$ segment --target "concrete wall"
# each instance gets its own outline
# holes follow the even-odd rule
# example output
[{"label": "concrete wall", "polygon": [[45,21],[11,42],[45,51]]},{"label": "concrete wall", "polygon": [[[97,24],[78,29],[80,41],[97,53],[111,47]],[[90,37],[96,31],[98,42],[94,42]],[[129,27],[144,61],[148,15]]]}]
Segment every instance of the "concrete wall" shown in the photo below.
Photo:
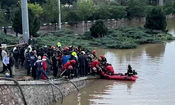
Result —
[{"label": "concrete wall", "polygon": [[[54,86],[49,83],[45,81],[19,81],[20,86],[24,95],[27,105],[51,105],[55,102],[60,101],[61,104],[62,96],[64,97],[68,95],[73,92],[77,92],[77,88],[79,89],[84,87],[90,80],[86,80],[90,78],[84,77],[84,78],[74,79],[70,81],[72,82],[64,81],[52,81],[53,85],[54,84],[56,85]],[[25,105],[23,97],[19,88],[13,83],[15,82],[2,80],[0,82],[0,105]],[[57,89],[59,88],[61,91],[61,92]],[[75,84],[76,86],[76,87],[74,86]],[[56,86],[58,87],[55,87]]]}]

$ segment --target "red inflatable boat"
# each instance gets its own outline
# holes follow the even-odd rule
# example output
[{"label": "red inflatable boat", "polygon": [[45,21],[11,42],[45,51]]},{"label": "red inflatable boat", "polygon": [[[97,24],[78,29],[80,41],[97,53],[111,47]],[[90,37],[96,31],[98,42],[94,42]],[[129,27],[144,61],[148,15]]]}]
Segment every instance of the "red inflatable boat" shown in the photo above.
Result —
[{"label": "red inflatable boat", "polygon": [[130,81],[134,81],[139,77],[137,75],[131,76],[127,76],[123,74],[122,75],[118,74],[110,75],[107,74],[102,71],[101,70],[101,75],[103,79],[114,80],[121,80]]}]

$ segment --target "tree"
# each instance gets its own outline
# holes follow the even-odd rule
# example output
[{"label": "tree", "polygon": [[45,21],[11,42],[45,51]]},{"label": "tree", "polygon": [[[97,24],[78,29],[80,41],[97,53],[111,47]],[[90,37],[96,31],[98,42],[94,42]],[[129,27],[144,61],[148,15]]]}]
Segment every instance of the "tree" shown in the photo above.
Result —
[{"label": "tree", "polygon": [[97,20],[100,19],[109,19],[111,15],[110,10],[109,12],[110,5],[108,4],[99,4],[101,5],[97,5],[93,14],[93,19]]},{"label": "tree", "polygon": [[3,26],[5,23],[5,17],[4,12],[0,11],[0,26]]},{"label": "tree", "polygon": [[123,18],[127,16],[126,8],[122,6],[111,6],[109,9],[110,14],[111,12],[110,18],[113,19],[117,19],[115,20]]},{"label": "tree", "polygon": [[128,2],[127,13],[127,18],[130,19],[135,18],[133,17],[140,18],[145,16],[146,1],[144,0],[131,0]]},{"label": "tree", "polygon": [[62,11],[62,19],[70,24],[70,25],[77,24],[80,19],[80,18],[77,13],[75,8],[72,7],[68,8],[70,7],[66,7],[62,9],[63,13]]},{"label": "tree", "polygon": [[45,3],[43,7],[44,11],[43,16],[42,18],[47,22],[56,23],[58,22],[59,11],[58,13],[58,2],[57,1],[59,0],[46,0],[46,5]]},{"label": "tree", "polygon": [[76,10],[81,19],[82,20],[86,21],[90,19],[88,18],[91,18],[95,9],[95,4],[94,6],[93,0],[78,0],[76,4],[77,5],[73,5],[77,7],[77,9]]},{"label": "tree", "polygon": [[[40,25],[40,20],[38,19],[39,18],[35,16],[37,15],[33,13],[31,8],[29,8],[29,27],[30,35],[36,36],[37,34],[38,29],[39,31]],[[22,19],[21,12],[21,8],[19,7],[17,11],[16,10],[15,15],[12,21],[13,22],[12,26],[14,30],[18,35],[18,33],[22,34]]]},{"label": "tree", "polygon": [[35,15],[35,16],[39,18],[43,12],[43,9],[39,4],[35,3],[36,4],[29,3],[28,5],[28,9],[29,7]]},{"label": "tree", "polygon": [[99,20],[95,22],[95,25],[94,23],[90,29],[91,35],[96,38],[98,37],[102,37],[107,34],[108,30],[103,21],[101,20]]},{"label": "tree", "polygon": [[164,13],[161,8],[160,8],[156,7],[158,8],[153,8],[152,11],[149,12],[146,18],[146,22],[144,26],[146,28],[154,30],[161,30],[165,31],[166,29],[167,24],[166,19],[166,17]]},{"label": "tree", "polygon": [[166,15],[173,14],[174,11],[173,4],[169,4],[171,3],[167,4],[163,7],[163,10]]},{"label": "tree", "polygon": [[18,0],[1,0],[1,8],[6,9],[17,4]]}]

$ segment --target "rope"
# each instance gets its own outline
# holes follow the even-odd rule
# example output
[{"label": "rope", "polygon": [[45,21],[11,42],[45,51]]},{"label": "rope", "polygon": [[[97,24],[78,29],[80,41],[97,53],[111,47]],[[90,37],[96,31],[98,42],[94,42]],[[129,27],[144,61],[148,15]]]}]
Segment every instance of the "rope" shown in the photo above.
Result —
[{"label": "rope", "polygon": [[20,91],[22,96],[23,102],[24,100],[24,105],[28,105],[27,104],[24,94],[20,85],[21,84],[17,83],[19,82],[13,79],[1,78],[0,79],[1,80],[3,80],[12,81],[16,84]]},{"label": "rope", "polygon": [[[46,82],[54,86],[54,87],[58,89],[61,94],[61,105],[63,102],[63,93],[62,93],[60,88],[59,88],[54,84],[49,81],[44,81]],[[55,96],[54,95],[54,97],[55,97]],[[55,100],[56,100],[56,99],[55,98]]]},{"label": "rope", "polygon": [[72,85],[73,83],[73,85],[77,90],[78,93],[79,91],[79,90],[77,86],[75,85],[76,84],[71,81],[67,79],[66,81],[70,82]]},{"label": "rope", "polygon": [[76,84],[71,81],[67,79],[63,79],[62,77],[62,80],[69,82],[72,84],[73,84],[73,85],[76,89],[78,93],[79,91],[79,90],[77,86],[75,85]]}]

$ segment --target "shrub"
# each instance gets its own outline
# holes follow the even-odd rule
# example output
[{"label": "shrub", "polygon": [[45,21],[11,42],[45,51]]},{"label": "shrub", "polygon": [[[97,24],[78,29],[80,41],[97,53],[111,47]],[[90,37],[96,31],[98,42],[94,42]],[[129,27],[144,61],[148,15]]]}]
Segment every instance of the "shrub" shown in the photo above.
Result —
[{"label": "shrub", "polygon": [[91,35],[96,38],[98,37],[102,37],[107,34],[108,30],[103,21],[101,20],[99,20],[95,22],[95,25],[94,23],[90,29]]},{"label": "shrub", "polygon": [[166,17],[162,10],[163,9],[156,7],[158,8],[153,8],[148,14],[146,18],[146,22],[144,26],[146,28],[153,30],[161,30],[165,31],[167,25],[166,21]]},{"label": "shrub", "polygon": [[2,33],[0,33],[0,43],[2,43],[10,45],[17,44],[18,42],[18,38],[8,35],[6,35]]}]

